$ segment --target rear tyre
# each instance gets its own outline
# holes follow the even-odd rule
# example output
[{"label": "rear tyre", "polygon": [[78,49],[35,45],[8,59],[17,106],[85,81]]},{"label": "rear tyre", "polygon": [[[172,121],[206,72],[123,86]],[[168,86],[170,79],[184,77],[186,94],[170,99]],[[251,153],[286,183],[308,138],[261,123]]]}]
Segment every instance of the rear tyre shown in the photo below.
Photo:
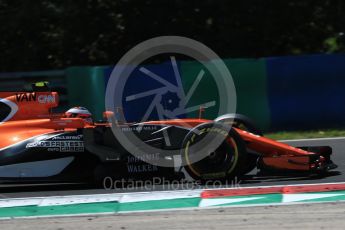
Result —
[{"label": "rear tyre", "polygon": [[223,181],[230,180],[237,176],[241,175],[247,159],[247,154],[245,144],[237,132],[233,129],[229,129],[225,126],[221,124],[212,122],[202,124],[192,129],[186,136],[183,142],[182,149],[182,157],[185,169],[192,178],[202,182],[218,180]]}]

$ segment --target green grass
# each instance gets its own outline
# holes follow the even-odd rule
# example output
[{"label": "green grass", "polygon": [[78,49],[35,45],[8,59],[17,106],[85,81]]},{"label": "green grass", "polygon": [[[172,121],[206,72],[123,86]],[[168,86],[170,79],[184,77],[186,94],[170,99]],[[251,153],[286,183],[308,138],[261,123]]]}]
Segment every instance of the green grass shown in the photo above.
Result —
[{"label": "green grass", "polygon": [[265,134],[266,137],[277,140],[299,139],[312,138],[318,138],[339,137],[345,137],[345,130],[337,129],[329,129],[325,130],[318,130],[298,131],[284,131],[272,133],[269,133]]}]

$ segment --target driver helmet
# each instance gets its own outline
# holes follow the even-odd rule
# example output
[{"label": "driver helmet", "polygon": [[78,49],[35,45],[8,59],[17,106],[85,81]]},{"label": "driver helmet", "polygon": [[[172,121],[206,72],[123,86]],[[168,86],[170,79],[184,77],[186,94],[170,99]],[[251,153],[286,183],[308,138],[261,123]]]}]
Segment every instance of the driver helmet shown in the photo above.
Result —
[{"label": "driver helmet", "polygon": [[80,118],[82,119],[88,123],[93,123],[92,116],[92,115],[89,110],[84,107],[83,107],[77,106],[79,107],[74,107],[69,109],[69,110],[65,112],[65,117],[68,118]]}]

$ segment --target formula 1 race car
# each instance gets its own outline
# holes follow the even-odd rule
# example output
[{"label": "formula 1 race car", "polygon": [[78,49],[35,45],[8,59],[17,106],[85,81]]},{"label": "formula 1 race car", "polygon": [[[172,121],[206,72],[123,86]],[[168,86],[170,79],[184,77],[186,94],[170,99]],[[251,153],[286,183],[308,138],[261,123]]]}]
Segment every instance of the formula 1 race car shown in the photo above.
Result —
[{"label": "formula 1 race car", "polygon": [[[0,181],[5,182],[33,182],[100,181],[106,176],[121,178],[138,178],[167,177],[172,178],[177,175],[181,175],[182,168],[193,178],[199,180],[216,180],[229,179],[246,174],[256,168],[260,171],[309,173],[313,174],[326,172],[337,167],[330,159],[331,148],[326,146],[296,148],[264,137],[260,131],[256,129],[250,120],[241,115],[228,114],[214,120],[196,119],[177,119],[136,123],[122,123],[115,119],[114,113],[106,112],[105,117],[112,122],[89,123],[81,118],[66,118],[61,115],[52,113],[51,109],[58,106],[58,93],[46,90],[44,83],[42,89],[36,87],[35,91],[29,92],[0,92]],[[140,154],[141,144],[155,149],[154,153],[146,151]],[[127,142],[120,141],[115,129],[127,137]],[[213,149],[208,147],[215,142],[221,137],[221,141]],[[167,164],[153,164],[154,160],[162,160]],[[208,140],[202,144],[203,137],[209,135],[212,139]],[[167,134],[170,138],[169,144],[164,139]],[[201,159],[197,159],[200,153],[205,154]],[[135,138],[140,141],[131,142],[131,138]],[[132,145],[135,155],[130,149]]]}]

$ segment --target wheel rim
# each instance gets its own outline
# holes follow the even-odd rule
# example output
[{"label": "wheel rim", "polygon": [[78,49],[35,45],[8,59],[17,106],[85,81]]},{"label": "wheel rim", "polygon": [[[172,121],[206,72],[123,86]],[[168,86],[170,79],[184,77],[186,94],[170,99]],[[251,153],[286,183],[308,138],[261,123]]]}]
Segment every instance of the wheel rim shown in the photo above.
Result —
[{"label": "wheel rim", "polygon": [[[238,148],[236,143],[234,139],[230,137],[228,137],[216,150],[212,152],[205,158],[199,161],[189,165],[190,159],[190,154],[193,154],[188,152],[185,154],[185,157],[187,161],[189,169],[191,170],[194,175],[203,179],[208,179],[216,177],[221,178],[225,177],[233,171],[236,165],[238,158]],[[188,147],[186,150],[188,151]]]}]

